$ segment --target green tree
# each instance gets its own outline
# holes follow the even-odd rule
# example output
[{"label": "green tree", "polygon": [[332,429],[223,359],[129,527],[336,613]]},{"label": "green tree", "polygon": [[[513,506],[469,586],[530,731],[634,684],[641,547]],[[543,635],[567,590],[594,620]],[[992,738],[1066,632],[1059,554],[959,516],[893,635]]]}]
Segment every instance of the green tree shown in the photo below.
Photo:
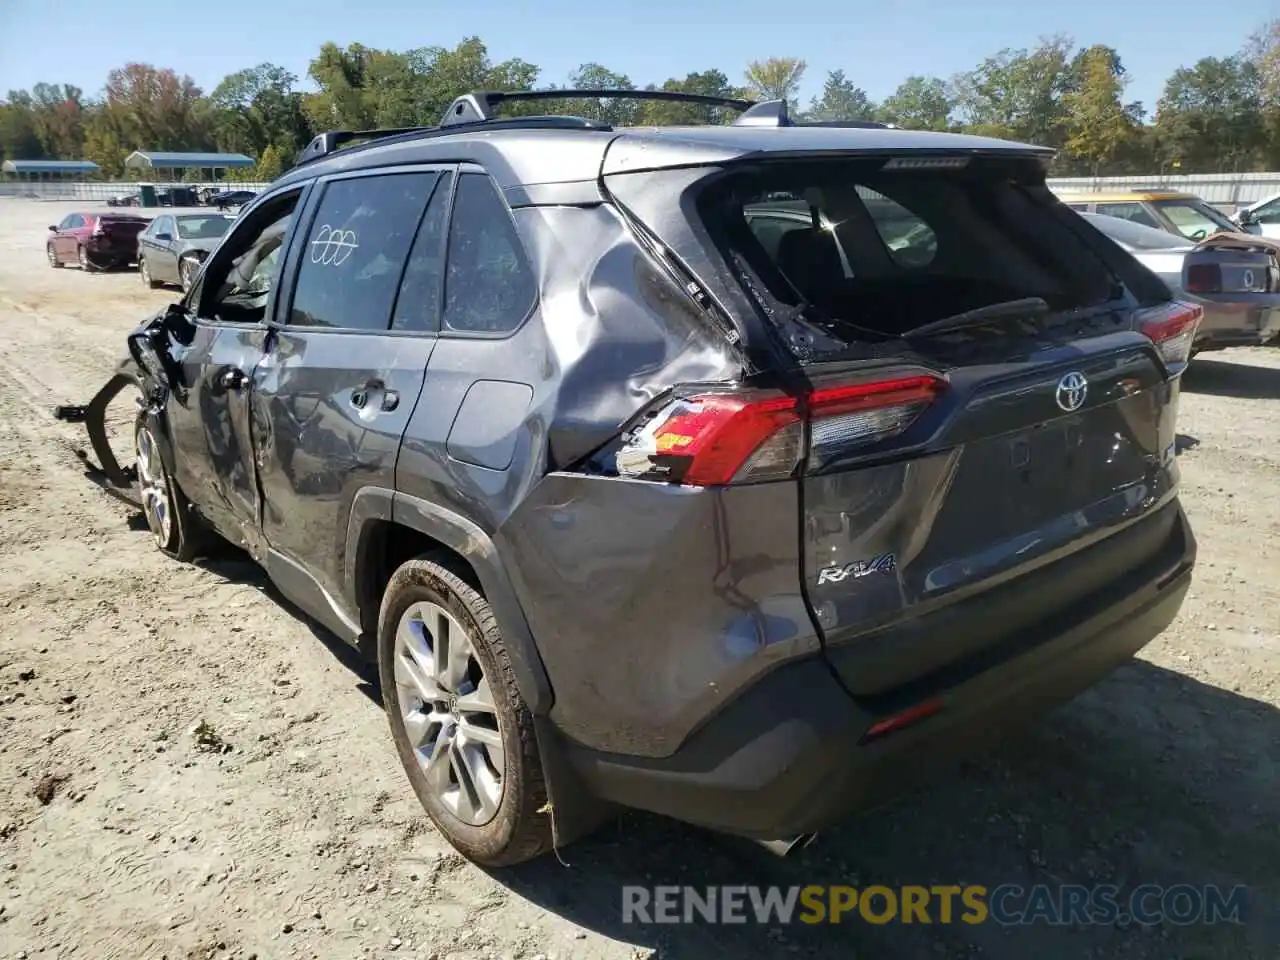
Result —
[{"label": "green tree", "polygon": [[1263,154],[1266,138],[1261,109],[1261,78],[1256,64],[1241,56],[1220,58],[1207,57],[1188,68],[1179,68],[1168,80],[1157,106],[1161,163],[1168,165],[1177,164],[1183,173],[1235,172],[1253,170]]},{"label": "green tree", "polygon": [[7,160],[28,159],[44,159],[48,156],[37,132],[31,96],[25,91],[9,91],[7,99],[0,102],[0,154]]},{"label": "green tree", "polygon": [[1063,105],[1066,112],[1066,150],[1087,164],[1090,173],[1096,177],[1105,166],[1116,158],[1134,133],[1134,122],[1121,100],[1125,84],[1118,58],[1109,47],[1095,46],[1082,52],[1077,63],[1077,78],[1072,90],[1063,96]]},{"label": "green tree", "polygon": [[[566,103],[564,110],[572,115],[582,116],[616,126],[635,125],[640,115],[640,105],[639,101],[614,98],[602,98],[593,100],[579,100]],[[569,76],[569,87],[573,89],[594,90],[631,90],[635,88],[629,77],[614,72],[597,63],[587,63],[580,66]]]},{"label": "green tree", "polygon": [[[737,115],[735,111],[714,106],[691,103],[648,101],[642,102],[638,122],[646,126],[719,124],[729,122]],[[745,92],[732,86],[724,73],[715,69],[690,73],[683,78],[669,78],[660,87],[651,84],[647,89],[733,99],[744,99]]]},{"label": "green tree", "polygon": [[273,144],[267,146],[258,158],[255,170],[255,179],[262,181],[271,181],[280,176],[291,162],[278,147]]},{"label": "green tree", "polygon": [[281,145],[281,149],[292,154],[303,147],[311,135],[310,125],[302,108],[302,95],[293,89],[298,78],[284,68],[267,62],[228,75],[208,98],[219,148],[228,152],[242,152],[258,157],[271,144]]},{"label": "green tree", "polygon": [[791,57],[776,57],[751,62],[745,73],[748,91],[754,96],[763,100],[785,100],[794,110],[800,85],[807,68],[807,63],[802,59]]},{"label": "green tree", "polygon": [[976,69],[955,78],[957,104],[962,122],[973,132],[1059,148],[1065,141],[1065,113],[1063,98],[1073,84],[1071,39],[1063,35],[1044,39],[1033,49],[1012,50],[1007,48],[984,60]]},{"label": "green tree", "polygon": [[842,69],[828,72],[821,95],[812,99],[810,108],[806,115],[808,119],[820,121],[872,120],[877,110],[865,91],[846,77]]},{"label": "green tree", "polygon": [[921,76],[909,76],[881,105],[877,115],[880,120],[907,129],[943,131],[950,127],[953,103],[946,85],[941,79]]}]

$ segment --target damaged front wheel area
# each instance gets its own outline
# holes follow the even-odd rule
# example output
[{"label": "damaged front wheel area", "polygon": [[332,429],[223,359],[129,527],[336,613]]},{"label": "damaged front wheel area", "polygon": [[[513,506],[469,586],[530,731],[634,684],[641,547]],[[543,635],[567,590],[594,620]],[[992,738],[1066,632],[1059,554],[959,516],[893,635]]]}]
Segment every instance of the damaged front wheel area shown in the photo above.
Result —
[{"label": "damaged front wheel area", "polygon": [[139,414],[135,436],[137,482],[143,514],[159,550],[183,562],[194,559],[203,542],[199,523],[188,501],[166,466],[159,442],[145,411]]}]

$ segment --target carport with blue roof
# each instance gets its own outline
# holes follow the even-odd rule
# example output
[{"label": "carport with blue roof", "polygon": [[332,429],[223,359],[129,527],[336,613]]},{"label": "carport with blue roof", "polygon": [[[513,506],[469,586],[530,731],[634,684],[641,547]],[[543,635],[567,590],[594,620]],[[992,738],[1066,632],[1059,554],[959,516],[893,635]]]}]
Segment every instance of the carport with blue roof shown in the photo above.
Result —
[{"label": "carport with blue roof", "polygon": [[184,179],[184,172],[190,169],[198,169],[204,174],[203,180],[220,180],[227,169],[252,168],[256,162],[246,155],[235,153],[180,152],[136,150],[125,159],[125,166],[132,169],[149,170],[157,180],[175,181]]}]

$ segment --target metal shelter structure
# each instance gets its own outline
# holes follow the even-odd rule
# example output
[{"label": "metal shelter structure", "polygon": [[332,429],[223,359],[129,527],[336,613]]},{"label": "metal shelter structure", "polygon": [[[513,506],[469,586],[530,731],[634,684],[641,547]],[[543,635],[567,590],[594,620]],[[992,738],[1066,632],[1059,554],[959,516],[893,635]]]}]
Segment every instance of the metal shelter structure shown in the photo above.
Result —
[{"label": "metal shelter structure", "polygon": [[125,159],[126,168],[150,172],[153,178],[160,181],[175,181],[184,179],[186,171],[193,169],[201,171],[201,180],[221,180],[227,169],[241,169],[254,167],[256,161],[243,154],[192,152],[177,152],[136,150]]},{"label": "metal shelter structure", "polygon": [[16,181],[20,183],[60,181],[85,178],[98,172],[99,168],[96,163],[86,160],[7,160],[0,167],[6,181]]}]

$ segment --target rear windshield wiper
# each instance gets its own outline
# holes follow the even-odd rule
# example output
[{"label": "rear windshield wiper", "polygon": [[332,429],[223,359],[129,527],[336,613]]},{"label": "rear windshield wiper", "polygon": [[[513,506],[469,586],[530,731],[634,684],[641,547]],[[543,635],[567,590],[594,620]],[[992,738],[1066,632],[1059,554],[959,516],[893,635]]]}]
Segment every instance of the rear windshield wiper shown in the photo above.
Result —
[{"label": "rear windshield wiper", "polygon": [[1041,297],[1028,297],[1015,300],[1002,302],[975,309],[940,319],[915,328],[902,334],[903,339],[910,339],[977,326],[1005,319],[1018,319],[1044,316],[1049,310],[1049,304]]}]

